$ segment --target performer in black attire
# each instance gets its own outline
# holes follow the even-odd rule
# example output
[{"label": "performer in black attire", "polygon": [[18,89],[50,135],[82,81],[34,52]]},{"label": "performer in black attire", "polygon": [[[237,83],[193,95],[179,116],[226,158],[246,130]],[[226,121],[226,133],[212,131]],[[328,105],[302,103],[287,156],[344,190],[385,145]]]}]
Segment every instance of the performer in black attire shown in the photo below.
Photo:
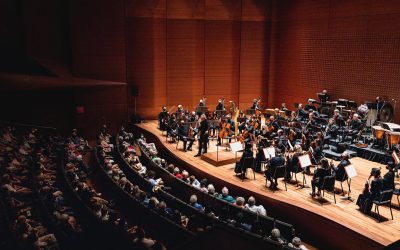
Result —
[{"label": "performer in black attire", "polygon": [[297,119],[306,119],[308,115],[308,112],[303,109],[303,105],[300,103],[298,106],[297,113],[296,115]]},{"label": "performer in black attire", "polygon": [[[194,138],[189,137],[189,126],[184,124],[184,122],[185,121],[181,120],[177,127],[177,135],[178,139],[183,141],[183,145],[184,151],[188,151],[187,150],[191,151],[194,140]],[[189,141],[189,145],[186,147],[188,141]]]},{"label": "performer in black attire", "polygon": [[257,99],[253,99],[253,103],[251,107],[250,108],[250,109],[255,110],[259,110],[260,109],[258,100]]},{"label": "performer in black attire", "polygon": [[388,190],[393,189],[393,190],[395,189],[395,185],[394,181],[395,177],[395,171],[394,173],[395,166],[394,162],[388,162],[388,164],[386,168],[388,169],[388,171],[383,177],[383,190]]},{"label": "performer in black attire", "polygon": [[220,99],[219,98],[218,103],[216,107],[216,110],[225,110],[225,108],[222,102],[222,99]]},{"label": "performer in black attire", "polygon": [[[324,181],[324,178],[327,176],[331,176],[332,174],[329,163],[327,159],[322,159],[321,162],[321,166],[316,169],[314,173],[313,178],[311,181],[312,187],[312,193],[309,194],[313,197],[315,197],[315,195],[320,196],[320,192]],[[316,186],[318,189],[317,195],[315,192]]]},{"label": "performer in black attire", "polygon": [[[381,173],[380,170],[381,169],[373,168],[367,182],[366,181],[365,187],[363,193],[359,195],[358,199],[356,204],[360,207],[361,211],[366,214],[370,214],[372,206],[372,201],[375,199],[379,198],[380,192],[382,191],[383,185],[383,181],[381,177]],[[373,176],[374,178],[369,185],[369,182],[368,184],[369,179]]]},{"label": "performer in black attire", "polygon": [[286,103],[282,103],[281,106],[281,111],[286,111],[289,109],[286,107]]},{"label": "performer in black attire", "polygon": [[166,122],[165,119],[166,119],[168,115],[167,108],[166,106],[163,106],[161,111],[158,116],[159,126],[162,131],[164,131],[166,129],[165,122]]},{"label": "performer in black attire", "polygon": [[308,103],[309,104],[305,105],[305,110],[307,111],[314,110],[312,111],[317,111],[317,109],[313,104],[312,99],[311,101],[309,98]]},{"label": "performer in black attire", "polygon": [[205,115],[203,113],[200,118],[200,124],[198,128],[198,134],[199,150],[197,154],[194,156],[196,157],[200,156],[202,153],[202,150],[204,150],[203,152],[206,153],[207,153],[207,149],[208,135],[209,125]]},{"label": "performer in black attire", "polygon": [[236,161],[235,169],[235,173],[240,173],[245,174],[246,172],[246,168],[242,169],[242,167],[244,163],[246,157],[253,157],[252,143],[247,141],[246,143],[245,141],[245,148],[242,155],[240,160],[237,163]]},{"label": "performer in black attire", "polygon": [[346,172],[344,168],[352,163],[349,161],[349,157],[348,153],[342,153],[341,158],[341,160],[337,167],[334,167],[332,163],[332,168],[334,169],[335,173],[335,179],[339,181],[342,181],[347,180],[348,177]]},{"label": "performer in black attire", "polygon": [[346,139],[347,135],[350,135],[351,137],[351,142],[352,144],[354,140],[358,135],[359,133],[362,128],[362,123],[360,119],[359,120],[359,115],[355,113],[354,115],[353,113],[353,117],[351,121],[348,121],[349,129],[345,134],[342,141],[343,141]]},{"label": "performer in black attire", "polygon": [[323,94],[320,99],[321,103],[322,104],[323,104],[330,100],[330,97],[328,93],[327,94],[327,90],[323,90],[322,93]]},{"label": "performer in black attire", "polygon": [[325,144],[329,143],[329,140],[332,139],[336,139],[338,134],[338,127],[335,123],[334,119],[332,118],[330,118],[328,122],[328,124],[325,130],[324,143]]},{"label": "performer in black attire", "polygon": [[276,149],[275,152],[275,157],[272,157],[269,162],[268,167],[268,168],[265,173],[266,177],[271,183],[270,188],[275,188],[278,186],[277,179],[276,177],[274,180],[274,182],[272,178],[274,174],[276,168],[285,164],[285,160],[284,157],[282,157],[280,149]]},{"label": "performer in black attire", "polygon": [[205,106],[204,103],[203,99],[200,99],[198,106],[200,107],[204,107]]}]

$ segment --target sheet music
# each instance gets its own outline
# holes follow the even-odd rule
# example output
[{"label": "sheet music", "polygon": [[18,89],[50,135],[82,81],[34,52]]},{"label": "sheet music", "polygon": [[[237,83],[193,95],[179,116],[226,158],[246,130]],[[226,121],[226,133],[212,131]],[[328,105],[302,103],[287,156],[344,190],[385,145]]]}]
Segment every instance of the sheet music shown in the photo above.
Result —
[{"label": "sheet music", "polygon": [[298,157],[300,165],[303,168],[305,168],[312,165],[310,158],[308,154],[306,154]]},{"label": "sheet music", "polygon": [[243,150],[243,146],[241,142],[240,141],[236,142],[230,143],[230,147],[233,153],[235,153],[239,151],[242,151]]},{"label": "sheet music", "polygon": [[354,165],[349,165],[345,167],[345,170],[349,178],[353,178],[353,177],[357,176],[357,173],[355,168]]},{"label": "sheet music", "polygon": [[400,161],[398,156],[395,151],[393,151],[392,156],[395,162],[395,164],[399,164]]},{"label": "sheet music", "polygon": [[267,148],[263,148],[263,152],[266,159],[270,159],[271,158],[268,152]]},{"label": "sheet music", "polygon": [[275,148],[273,147],[269,147],[268,146],[267,151],[271,158],[274,157],[275,157]]}]

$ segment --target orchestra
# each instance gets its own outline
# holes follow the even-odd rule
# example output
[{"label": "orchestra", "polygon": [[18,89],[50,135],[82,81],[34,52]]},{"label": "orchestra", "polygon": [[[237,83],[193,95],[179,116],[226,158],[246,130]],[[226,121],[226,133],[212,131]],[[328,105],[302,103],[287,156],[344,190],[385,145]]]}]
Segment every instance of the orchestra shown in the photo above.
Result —
[{"label": "orchestra", "polygon": [[[182,141],[184,151],[191,151],[193,145],[197,140],[198,152],[195,157],[207,153],[208,141],[217,139],[217,146],[235,141],[243,144],[242,156],[236,165],[235,172],[244,170],[239,169],[245,157],[255,157],[255,171],[264,173],[267,180],[271,182],[270,188],[276,189],[278,183],[274,176],[275,169],[280,166],[285,166],[285,181],[291,181],[292,175],[301,172],[305,174],[313,175],[311,197],[319,196],[325,177],[332,176],[337,181],[342,182],[348,179],[345,168],[351,164],[349,155],[345,152],[341,154],[340,161],[336,167],[325,158],[324,149],[329,148],[330,142],[343,143],[352,143],[360,141],[365,129],[368,112],[362,111],[366,108],[356,110],[344,108],[332,100],[325,89],[318,96],[320,102],[309,98],[304,108],[302,103],[298,103],[296,110],[290,110],[286,103],[282,103],[280,108],[266,109],[264,113],[260,105],[261,98],[252,99],[251,106],[246,110],[238,110],[233,101],[229,101],[228,111],[224,104],[224,98],[219,98],[214,111],[209,110],[205,103],[205,96],[200,100],[195,112],[185,111],[182,105],[178,105],[178,110],[174,113],[167,112],[167,107],[163,106],[158,118],[160,129]],[[389,172],[385,176],[389,188],[397,171],[397,164],[388,165]],[[307,155],[315,169],[311,174],[310,166],[300,167],[299,157]],[[273,147],[276,154],[272,157],[266,157],[264,149]],[[383,107],[382,99],[378,97],[376,101],[376,106]],[[319,107],[314,106],[319,103]],[[329,110],[334,110],[331,114]]]}]

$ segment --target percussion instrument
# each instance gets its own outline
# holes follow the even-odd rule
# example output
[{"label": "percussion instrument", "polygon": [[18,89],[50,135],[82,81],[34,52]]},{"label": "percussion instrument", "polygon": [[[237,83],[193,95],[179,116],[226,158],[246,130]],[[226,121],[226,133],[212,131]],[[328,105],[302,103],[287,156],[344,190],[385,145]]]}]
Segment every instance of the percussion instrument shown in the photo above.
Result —
[{"label": "percussion instrument", "polygon": [[265,115],[267,115],[272,116],[270,115],[275,116],[276,116],[276,113],[274,109],[266,109],[265,111]]},{"label": "percussion instrument", "polygon": [[389,132],[389,131],[385,129],[380,126],[372,126],[373,133],[376,139],[378,140],[382,140],[384,135],[385,135],[385,132]]},{"label": "percussion instrument", "polygon": [[392,103],[385,103],[380,110],[380,120],[383,122],[389,122],[393,120],[394,114],[394,110],[392,105],[390,104]]},{"label": "percussion instrument", "polygon": [[400,138],[400,132],[387,132],[386,135],[387,135],[387,139],[389,148],[390,149],[395,145],[399,144]]}]

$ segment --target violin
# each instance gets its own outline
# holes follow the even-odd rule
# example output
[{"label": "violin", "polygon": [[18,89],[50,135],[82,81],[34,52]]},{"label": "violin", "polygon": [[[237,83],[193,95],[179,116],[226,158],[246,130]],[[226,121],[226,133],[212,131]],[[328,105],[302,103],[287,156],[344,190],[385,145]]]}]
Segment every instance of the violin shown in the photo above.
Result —
[{"label": "violin", "polygon": [[243,142],[249,137],[249,133],[246,129],[245,132],[244,130],[239,139],[239,140],[241,143],[245,143]]}]

